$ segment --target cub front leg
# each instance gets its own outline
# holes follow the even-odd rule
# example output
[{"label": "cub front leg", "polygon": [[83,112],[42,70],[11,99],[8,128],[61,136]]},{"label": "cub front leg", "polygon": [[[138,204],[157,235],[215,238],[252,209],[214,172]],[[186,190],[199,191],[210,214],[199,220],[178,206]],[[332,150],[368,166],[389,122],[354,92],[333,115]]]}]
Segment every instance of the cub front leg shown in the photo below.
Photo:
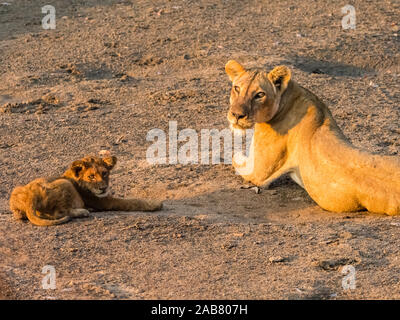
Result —
[{"label": "cub front leg", "polygon": [[98,210],[103,211],[152,211],[161,210],[163,205],[162,201],[154,200],[149,200],[130,198],[124,199],[120,198],[108,197],[102,197],[104,198],[99,198],[88,201],[87,206],[92,207]]},{"label": "cub front leg", "polygon": [[161,210],[161,209],[163,205],[161,201],[156,200],[152,200],[132,199],[134,198],[128,199],[123,199],[113,198],[111,202],[112,208],[111,210],[124,211],[154,211]]},{"label": "cub front leg", "polygon": [[121,211],[153,211],[160,210],[162,207],[162,202],[160,201],[154,200],[132,199],[134,198],[129,199],[111,198],[110,204],[111,208],[110,210]]}]

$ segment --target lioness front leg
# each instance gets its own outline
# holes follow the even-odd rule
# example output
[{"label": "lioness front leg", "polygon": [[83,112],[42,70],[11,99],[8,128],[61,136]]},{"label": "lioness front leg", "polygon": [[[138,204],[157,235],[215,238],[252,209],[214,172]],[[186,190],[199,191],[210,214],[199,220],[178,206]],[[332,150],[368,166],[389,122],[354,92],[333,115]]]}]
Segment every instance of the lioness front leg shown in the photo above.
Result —
[{"label": "lioness front leg", "polygon": [[235,169],[237,174],[241,175],[244,180],[249,182],[257,186],[261,187],[268,188],[271,183],[276,180],[283,175],[290,172],[290,162],[285,162],[285,158],[280,152],[265,154],[261,161],[255,162],[254,159],[254,151],[250,153],[249,158],[240,153],[236,153],[233,158],[232,164]]},{"label": "lioness front leg", "polygon": [[255,164],[254,159],[251,155],[247,157],[241,153],[235,153],[235,154],[232,160],[232,164],[237,174],[241,175],[244,180],[249,182],[257,186],[262,186],[268,188],[269,184],[276,179],[281,175],[279,172],[273,172],[269,175],[268,169],[264,168],[256,167]]},{"label": "lioness front leg", "polygon": [[254,178],[254,163],[250,157],[247,157],[243,154],[239,152],[234,154],[232,161],[232,165],[235,169],[236,173],[242,176],[244,180],[248,181],[255,184],[257,184],[253,182]]},{"label": "lioness front leg", "polygon": [[[241,154],[235,154],[233,161],[233,165],[236,170],[236,172],[242,176],[244,180],[248,181],[253,184],[259,187],[264,187],[262,188],[268,189],[271,183],[278,179],[280,177],[288,172],[286,166],[280,167],[277,171],[273,172],[268,176],[269,171],[264,169],[265,170],[260,170],[256,171],[254,167],[254,163],[252,159]],[[249,172],[251,174],[245,174]]]}]

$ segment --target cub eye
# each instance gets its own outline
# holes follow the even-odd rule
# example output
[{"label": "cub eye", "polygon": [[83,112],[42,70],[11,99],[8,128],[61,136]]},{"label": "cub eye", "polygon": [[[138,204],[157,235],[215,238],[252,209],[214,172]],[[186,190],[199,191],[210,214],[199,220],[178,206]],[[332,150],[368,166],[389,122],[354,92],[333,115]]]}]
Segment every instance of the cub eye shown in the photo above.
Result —
[{"label": "cub eye", "polygon": [[238,86],[234,86],[234,90],[238,93],[240,92],[240,87]]},{"label": "cub eye", "polygon": [[263,92],[258,92],[255,96],[256,99],[259,99],[265,96],[265,93]]},{"label": "cub eye", "polygon": [[91,180],[94,180],[95,179],[95,175],[93,174],[92,174],[87,177]]}]

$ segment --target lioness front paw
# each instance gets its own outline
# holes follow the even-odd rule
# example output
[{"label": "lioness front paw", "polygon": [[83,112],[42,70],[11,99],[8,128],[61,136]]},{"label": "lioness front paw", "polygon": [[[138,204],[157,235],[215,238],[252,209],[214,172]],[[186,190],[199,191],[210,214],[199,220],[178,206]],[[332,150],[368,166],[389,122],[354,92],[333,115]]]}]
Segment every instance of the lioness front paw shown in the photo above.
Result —
[{"label": "lioness front paw", "polygon": [[234,154],[232,161],[232,165],[235,167],[241,167],[245,165],[247,158],[245,155],[239,152],[238,152]]}]

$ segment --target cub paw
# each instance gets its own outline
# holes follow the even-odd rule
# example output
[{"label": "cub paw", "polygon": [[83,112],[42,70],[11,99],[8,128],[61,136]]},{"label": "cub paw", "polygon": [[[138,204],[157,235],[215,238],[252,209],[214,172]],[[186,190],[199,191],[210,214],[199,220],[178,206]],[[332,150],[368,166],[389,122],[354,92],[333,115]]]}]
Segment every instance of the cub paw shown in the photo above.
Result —
[{"label": "cub paw", "polygon": [[163,202],[161,201],[155,200],[152,200],[148,201],[148,210],[150,211],[154,211],[161,210],[163,206]]},{"label": "cub paw", "polygon": [[87,217],[89,216],[89,212],[88,210],[83,208],[78,208],[80,209],[72,209],[70,213],[70,216],[75,217]]}]

